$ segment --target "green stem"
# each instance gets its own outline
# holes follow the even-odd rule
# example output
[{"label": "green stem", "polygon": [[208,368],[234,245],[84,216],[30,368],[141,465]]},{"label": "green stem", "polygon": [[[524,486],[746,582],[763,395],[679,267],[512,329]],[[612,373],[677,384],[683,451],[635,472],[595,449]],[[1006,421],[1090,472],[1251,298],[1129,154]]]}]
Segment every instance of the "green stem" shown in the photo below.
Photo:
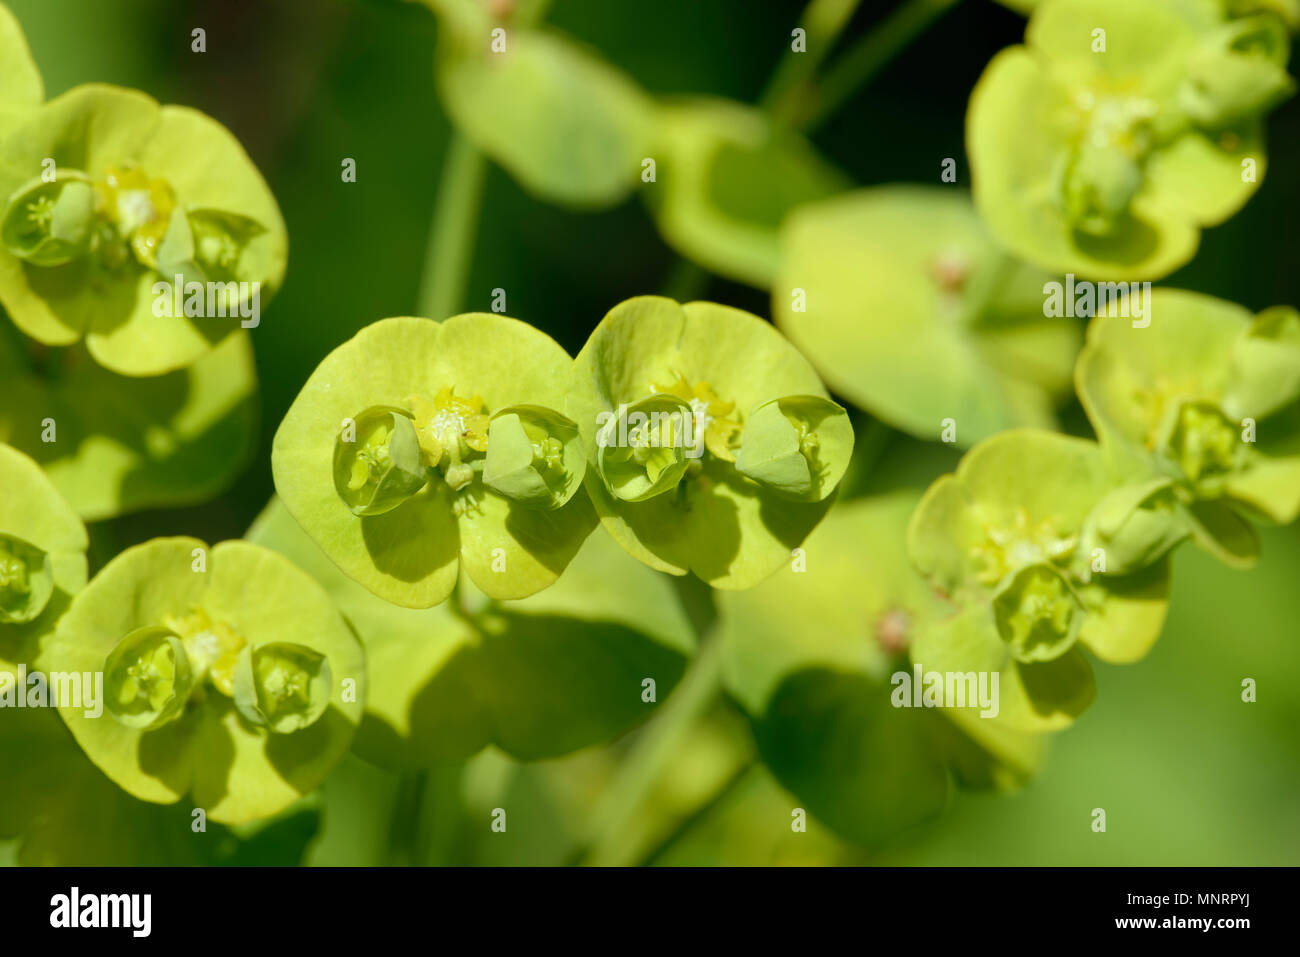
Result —
[{"label": "green stem", "polygon": [[393,812],[390,822],[389,845],[387,859],[389,866],[411,866],[419,863],[418,854],[420,819],[420,810],[424,802],[427,775],[422,770],[400,775],[398,790],[394,798]]},{"label": "green stem", "polygon": [[827,71],[822,80],[810,91],[810,95],[803,103],[795,124],[808,132],[815,130],[914,41],[935,20],[961,0],[906,0],[873,30],[842,55]]},{"label": "green stem", "polygon": [[477,232],[486,167],[484,156],[458,131],[453,128],[446,153],[426,254],[417,307],[417,313],[440,321],[458,313],[463,308]]},{"label": "green stem", "polygon": [[653,847],[641,860],[640,866],[652,866],[658,863],[676,844],[734,793],[741,784],[747,779],[758,764],[758,759],[751,757],[739,764],[735,769],[709,797],[678,822],[677,826]]},{"label": "green stem", "polygon": [[805,33],[806,48],[804,52],[787,51],[760,98],[758,105],[779,121],[786,122],[790,120],[801,99],[806,96],[814,75],[834,46],[843,30],[860,4],[861,0],[810,0],[799,22]]},{"label": "green stem", "polygon": [[663,712],[647,729],[624,761],[593,815],[593,840],[583,860],[586,864],[599,866],[625,866],[637,863],[643,853],[633,822],[659,779],[679,752],[682,740],[705,714],[717,703],[722,694],[723,648],[709,615],[693,597],[683,597],[689,617],[700,623],[707,622],[705,635],[697,653],[680,683],[663,706]]}]

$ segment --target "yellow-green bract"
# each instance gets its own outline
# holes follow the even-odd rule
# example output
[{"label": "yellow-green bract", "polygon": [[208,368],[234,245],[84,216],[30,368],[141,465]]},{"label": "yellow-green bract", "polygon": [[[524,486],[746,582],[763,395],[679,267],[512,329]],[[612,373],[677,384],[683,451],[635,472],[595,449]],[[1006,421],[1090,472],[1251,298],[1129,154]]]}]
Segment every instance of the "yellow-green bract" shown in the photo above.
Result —
[{"label": "yellow-green bract", "polygon": [[288,238],[274,198],[242,147],[224,127],[198,111],[178,106],[162,106],[141,92],[105,85],[85,85],[23,112],[0,130],[0,198],[4,204],[0,258],[0,300],[19,329],[41,342],[62,347],[84,339],[90,354],[103,365],[124,375],[155,376],[191,364],[241,325],[254,326],[284,276]]},{"label": "yellow-green bract", "polygon": [[[589,461],[587,489],[606,528],[627,551],[653,568],[679,575],[691,572],[715,588],[748,589],[777,570],[826,513],[853,446],[844,411],[830,401],[813,367],[769,323],[741,310],[702,301],[682,305],[670,299],[645,296],[622,302],[603,319],[575,361],[576,382],[567,409],[582,431]],[[819,475],[813,501],[798,501],[777,486],[745,475],[736,465],[745,447],[749,419],[768,401],[811,396],[826,401],[826,415],[810,435],[825,435],[817,462]],[[688,465],[668,482],[659,482],[664,464],[648,452],[660,451],[643,440],[647,424],[652,434],[681,435]],[[634,422],[636,404],[659,394],[684,400],[693,414],[685,420]],[[651,495],[626,498],[619,493],[629,479],[622,471],[630,460],[645,469]],[[634,456],[619,458],[619,471],[610,471],[608,451],[625,446]],[[804,443],[803,455],[812,452],[814,444]],[[752,434],[763,442],[762,429]]]},{"label": "yellow-green bract", "polygon": [[366,708],[354,745],[355,752],[380,767],[407,769],[428,767],[441,761],[466,759],[490,744],[522,760],[544,759],[607,741],[634,724],[651,717],[676,684],[695,645],[692,630],[669,580],[630,558],[605,534],[589,537],[557,583],[533,597],[491,605],[464,575],[456,601],[424,609],[401,608],[376,596],[343,574],[276,498],[248,531],[248,539],[280,552],[323,585],[365,645],[371,682]]},{"label": "yellow-green bract", "polygon": [[1126,574],[1110,574],[1104,548],[1095,547],[1089,533],[1091,514],[1116,485],[1098,443],[1038,430],[1011,430],[980,442],[963,457],[956,473],[937,479],[921,500],[908,527],[908,553],[913,563],[954,606],[949,618],[918,636],[913,657],[940,671],[999,671],[1002,675],[1002,713],[1010,726],[1029,731],[1054,730],[1069,724],[1091,701],[1095,690],[1091,667],[1079,647],[1086,647],[1106,662],[1138,661],[1159,636],[1167,605],[1170,566],[1166,555]]},{"label": "yellow-green bract", "polygon": [[0,444],[0,637],[0,672],[13,673],[20,664],[36,664],[58,621],[74,595],[86,583],[88,538],[83,524],[33,460],[9,446]]},{"label": "yellow-green bract", "polygon": [[82,343],[42,357],[43,347],[13,331],[0,328],[0,438],[34,457],[60,492],[84,519],[97,520],[150,508],[185,505],[207,500],[226,486],[246,465],[257,427],[257,383],[249,331],[238,329],[188,367],[158,376],[128,377],[113,373],[95,362]]},{"label": "yellow-green bract", "polygon": [[1263,117],[1295,88],[1285,70],[1289,45],[1285,27],[1273,13],[1228,20],[1217,0],[1047,0],[1036,7],[1026,32],[1026,45],[1005,49],[992,60],[973,92],[966,124],[976,207],[998,241],[1025,260],[1054,270],[1100,279],[1155,280],[1188,262],[1196,251],[1200,229],[1228,219],[1253,193],[1264,175]]},{"label": "yellow-green bract", "polygon": [[[913,661],[930,673],[945,664],[914,653],[920,634],[940,623],[949,610],[908,562],[903,548],[907,521],[920,494],[910,490],[839,504],[804,544],[804,570],[785,569],[750,591],[719,596],[726,685],[751,717],[760,753],[777,778],[828,825],[851,840],[874,845],[938,814],[947,806],[953,781],[972,787],[1012,788],[1035,772],[1044,750],[1042,737],[1016,731],[1000,713],[999,692],[940,709],[912,707],[912,695],[899,699],[900,674],[911,680]],[[995,689],[985,678],[985,692]]]},{"label": "yellow-green bract", "polygon": [[1093,320],[1076,372],[1078,392],[1090,419],[1126,486],[1112,498],[1103,533],[1113,531],[1129,549],[1150,551],[1161,542],[1187,535],[1229,565],[1252,565],[1258,555],[1258,536],[1250,521],[1286,524],[1300,515],[1300,315],[1291,307],[1276,307],[1254,315],[1241,306],[1195,293],[1157,288],[1149,302],[1150,327],[1135,327],[1126,319],[1103,315]]},{"label": "yellow-green bract", "polygon": [[[118,554],[73,600],[41,662],[50,671],[105,674],[104,693],[113,703],[99,714],[84,701],[60,702],[60,714],[89,758],[120,787],[142,800],[170,804],[186,796],[213,821],[236,823],[271,816],[317,787],[348,748],[361,717],[367,689],[363,649],[321,586],[282,556],[246,542],[225,542],[211,548],[194,538],[155,539]],[[287,641],[329,661],[330,688],[309,687],[315,720],[277,728],[250,723],[236,707],[236,670],[242,652],[281,648]],[[269,678],[265,687],[295,711],[300,688]]]}]

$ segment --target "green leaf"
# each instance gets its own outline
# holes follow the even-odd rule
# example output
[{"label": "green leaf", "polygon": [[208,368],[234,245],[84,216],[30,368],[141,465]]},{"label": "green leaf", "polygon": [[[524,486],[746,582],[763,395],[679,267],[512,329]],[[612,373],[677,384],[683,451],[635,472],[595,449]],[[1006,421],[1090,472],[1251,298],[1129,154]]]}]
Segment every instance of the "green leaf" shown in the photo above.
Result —
[{"label": "green leaf", "polygon": [[[520,598],[553,584],[596,522],[588,501],[579,495],[549,513],[503,497],[483,482],[485,452],[490,448],[489,417],[501,410],[533,405],[551,410],[562,408],[571,378],[572,362],[563,349],[545,334],[517,320],[493,314],[465,314],[440,323],[418,318],[392,318],[373,323],[328,355],[305,384],[277,432],[271,453],[276,488],[289,510],[346,574],[380,597],[408,608],[427,608],[444,600],[453,590],[460,561],[479,587],[495,598]],[[336,442],[346,424],[368,408],[383,406],[411,412],[430,477],[425,487],[385,514],[357,516],[339,496],[333,470]]]},{"label": "green leaf", "polygon": [[526,190],[547,201],[586,207],[611,205],[623,199],[633,188],[647,152],[653,114],[651,101],[628,77],[568,37],[554,32],[502,28],[505,52],[492,52],[493,40],[486,29],[459,37],[452,32],[440,47],[437,59],[437,82],[442,101],[453,122],[473,144],[505,168]]},{"label": "green leaf", "polygon": [[255,367],[248,333],[240,329],[186,369],[148,378],[121,377],[97,365],[81,344],[44,359],[39,346],[0,335],[0,439],[21,449],[41,463],[50,480],[85,519],[96,520],[150,508],[185,505],[207,500],[226,487],[247,463],[255,440],[258,418]]},{"label": "green leaf", "polygon": [[7,113],[15,108],[33,106],[41,102],[44,97],[43,83],[39,70],[34,61],[20,25],[10,10],[0,3],[0,110]]},{"label": "green leaf", "polygon": [[699,98],[668,101],[658,108],[655,145],[656,179],[642,188],[664,239],[683,255],[724,276],[764,289],[772,285],[780,262],[779,229],[785,216],[799,204],[823,199],[847,187],[848,179],[819,155],[802,136],[777,125],[757,109],[723,99]]},{"label": "green leaf", "polygon": [[0,443],[0,538],[0,653],[0,672],[13,673],[19,664],[34,664],[72,597],[86,583],[88,538],[83,524],[33,460],[17,450]]},{"label": "green leaf", "polygon": [[[651,567],[678,575],[691,571],[717,589],[749,588],[778,569],[824,515],[831,501],[795,502],[743,476],[734,464],[734,449],[743,444],[745,423],[756,408],[773,399],[807,395],[825,398],[825,391],[810,365],[774,328],[751,314],[710,303],[680,304],[660,297],[638,297],[619,304],[602,320],[575,361],[576,382],[565,411],[579,425],[590,463],[586,488],[606,528],[625,549]],[[615,499],[599,479],[600,431],[620,409],[655,393],[669,393],[689,402],[696,411],[695,434],[703,434],[705,447],[674,491],[637,502]]]},{"label": "green leaf", "polygon": [[[103,198],[85,254],[57,266],[38,266],[0,251],[0,299],[19,329],[47,345],[67,345],[82,339],[96,361],[124,375],[159,375],[191,364],[237,328],[238,321],[255,321],[282,281],[287,257],[286,231],[273,196],[241,146],[224,127],[194,109],[160,105],[142,93],[104,85],[80,86],[23,115],[0,142],[0,195],[7,196],[44,171],[52,158],[60,178],[79,175],[89,178]],[[155,254],[176,214],[206,225],[196,231],[196,257],[220,264],[209,278],[240,281],[233,298],[223,290],[224,317],[173,315],[172,276],[160,275]],[[241,231],[233,223],[257,224]]]},{"label": "green leaf", "polygon": [[[371,676],[371,688],[355,748],[365,759],[387,767],[413,768],[470,756],[491,743],[527,761],[550,757],[608,740],[654,713],[655,703],[642,700],[645,678],[655,679],[657,700],[663,701],[682,673],[685,659],[692,652],[691,630],[668,580],[632,560],[603,534],[589,538],[558,583],[540,594],[492,608],[467,578],[461,578],[460,601],[473,612],[461,613],[449,603],[422,610],[402,608],[379,599],[340,572],[276,499],[248,532],[251,539],[281,552],[323,584],[365,643]],[[534,516],[554,514],[529,509]]]},{"label": "green leaf", "polygon": [[947,607],[908,565],[903,550],[905,528],[918,496],[908,491],[839,505],[806,542],[802,562],[746,592],[719,595],[725,685],[752,718],[762,759],[807,808],[845,837],[873,845],[937,814],[949,800],[948,761],[960,761],[963,779],[977,786],[1020,779],[1037,765],[1040,750],[1032,738],[1019,739],[996,718],[968,718],[963,710],[894,707],[894,675],[911,673],[904,654],[919,633],[946,614]]},{"label": "green leaf", "polygon": [[813,362],[836,391],[886,421],[921,438],[934,440],[947,417],[956,420],[957,443],[964,447],[998,431],[1022,425],[1053,427],[1055,399],[1069,389],[1070,374],[1081,337],[1078,327],[1067,319],[1044,316],[1045,284],[1052,276],[1008,259],[996,249],[966,197],[937,187],[891,186],[853,192],[796,209],[782,228],[782,260],[772,297],[776,323]]},{"label": "green leaf", "polygon": [[[165,628],[180,638],[197,687],[175,719],[153,730],[131,728],[78,707],[61,704],[59,713],[91,760],[119,786],[141,800],[170,804],[186,796],[212,820],[232,824],[272,816],[318,786],[349,746],[361,716],[367,686],[363,651],[324,589],[277,553],[242,542],[225,542],[211,549],[193,538],[155,539],[119,554],[76,596],[42,662],[50,670],[94,673],[104,670],[119,642],[141,628]],[[234,672],[239,650],[277,645],[289,639],[329,659],[333,681],[325,714],[311,726],[292,734],[270,734],[242,719],[232,699]]]},{"label": "green leaf", "polygon": [[918,631],[911,653],[912,660],[925,672],[998,675],[998,719],[1011,729],[1023,732],[1046,732],[1064,729],[1090,705],[1095,695],[1095,685],[1092,670],[1086,658],[1076,646],[1051,661],[1025,662],[1014,659],[1010,646],[999,636],[992,614],[987,606],[973,605],[946,621]]}]

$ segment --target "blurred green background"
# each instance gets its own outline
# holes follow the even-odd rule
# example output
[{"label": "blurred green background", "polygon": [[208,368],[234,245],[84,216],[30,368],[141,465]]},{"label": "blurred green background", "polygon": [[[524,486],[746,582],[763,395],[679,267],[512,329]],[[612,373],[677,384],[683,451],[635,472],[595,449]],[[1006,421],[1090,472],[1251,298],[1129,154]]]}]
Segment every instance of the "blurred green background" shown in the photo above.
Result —
[{"label": "blurred green background", "polygon": [[[748,729],[724,709],[702,722],[627,835],[647,859],[665,863],[1124,864],[1297,864],[1300,855],[1300,528],[1265,532],[1263,561],[1255,572],[1231,572],[1188,548],[1178,554],[1169,626],[1148,660],[1123,668],[1098,665],[1098,700],[1073,729],[1055,737],[1046,770],[1022,792],[1011,796],[961,794],[943,821],[871,855],[841,843],[813,820],[806,835],[789,831],[791,799],[762,769],[748,766]],[[396,0],[7,0],[27,34],[50,96],[91,80],[121,84],[206,111],[232,130],[265,174],[283,209],[290,236],[289,276],[253,336],[261,387],[262,431],[255,460],[231,490],[205,506],[132,515],[92,529],[92,537],[112,550],[159,535],[190,534],[212,541],[239,536],[271,496],[270,437],[304,380],[329,351],[376,318],[413,313],[448,130],[432,81],[436,23],[426,8]],[[449,862],[544,863],[564,861],[581,839],[581,822],[598,807],[611,762],[634,740],[555,761],[522,767],[490,751],[462,768],[435,771],[415,795],[404,782],[350,758],[325,786],[323,828],[306,856],[313,863]],[[627,297],[664,290],[678,260],[659,238],[643,205],[632,200],[604,213],[575,213],[539,203],[496,167],[491,168],[465,307],[486,311],[495,286],[508,290],[509,314],[543,328],[574,354],[608,308]],[[1022,37],[1024,19],[988,0],[964,0],[815,135],[816,145],[858,183],[937,182],[942,158],[955,156],[965,185],[963,126],[968,93],[991,55]],[[783,53],[802,6],[793,0],[557,0],[548,20],[596,48],[654,94],[711,93],[753,103]],[[1276,303],[1300,304],[1300,176],[1300,99],[1293,99],[1270,119],[1271,171],[1255,199],[1226,225],[1206,232],[1197,258],[1165,284],[1207,292],[1257,310]],[[769,315],[765,293],[712,278],[699,295]],[[513,810],[508,835],[458,827],[456,815],[483,815],[506,795]],[[862,35],[895,4],[863,3],[845,40]],[[310,832],[301,814],[274,825],[286,847]],[[340,162],[348,156],[357,162],[357,182],[340,182]],[[194,27],[207,30],[207,53],[189,51]],[[1258,681],[1258,703],[1240,701],[1241,681]],[[734,776],[736,784],[698,813],[700,801]],[[1089,829],[1095,806],[1107,811],[1106,834]],[[893,457],[918,447],[911,441],[889,446]]]}]

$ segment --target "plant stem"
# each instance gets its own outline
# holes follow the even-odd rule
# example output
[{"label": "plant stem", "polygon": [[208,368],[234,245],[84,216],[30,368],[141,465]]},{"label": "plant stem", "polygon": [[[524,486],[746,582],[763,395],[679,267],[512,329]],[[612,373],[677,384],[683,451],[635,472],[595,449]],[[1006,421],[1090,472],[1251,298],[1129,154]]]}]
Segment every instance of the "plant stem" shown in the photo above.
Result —
[{"label": "plant stem", "polygon": [[[621,765],[617,775],[594,813],[593,840],[585,857],[585,864],[601,866],[624,866],[637,863],[641,850],[631,823],[649,796],[655,784],[677,754],[683,738],[718,701],[722,690],[722,645],[710,620],[698,651],[679,684],[663,707],[663,713],[649,726]],[[705,620],[692,609],[694,599],[684,598],[684,604],[693,621]]]},{"label": "plant stem", "polygon": [[866,84],[904,50],[935,20],[961,0],[906,0],[873,30],[842,55],[829,69],[803,102],[795,124],[809,133],[816,129],[847,102],[859,88]]},{"label": "plant stem", "polygon": [[461,133],[453,128],[446,152],[426,253],[417,306],[417,313],[440,321],[458,313],[464,304],[477,232],[486,167],[485,158]]},{"label": "plant stem", "polygon": [[805,52],[787,51],[771,77],[758,103],[759,107],[767,111],[778,121],[788,122],[802,97],[806,96],[814,75],[834,46],[841,33],[860,4],[861,0],[810,0],[798,24],[805,30]]},{"label": "plant stem", "polygon": [[640,866],[652,866],[658,863],[671,848],[735,792],[740,785],[747,779],[758,763],[757,758],[751,757],[739,764],[728,778],[712,793],[708,799],[696,807],[678,823],[676,827],[653,847],[640,861]]},{"label": "plant stem", "polygon": [[424,802],[426,775],[422,770],[400,774],[398,789],[394,799],[393,810],[390,822],[389,845],[387,859],[389,866],[411,866],[418,863],[418,853],[420,822],[420,810]]}]

